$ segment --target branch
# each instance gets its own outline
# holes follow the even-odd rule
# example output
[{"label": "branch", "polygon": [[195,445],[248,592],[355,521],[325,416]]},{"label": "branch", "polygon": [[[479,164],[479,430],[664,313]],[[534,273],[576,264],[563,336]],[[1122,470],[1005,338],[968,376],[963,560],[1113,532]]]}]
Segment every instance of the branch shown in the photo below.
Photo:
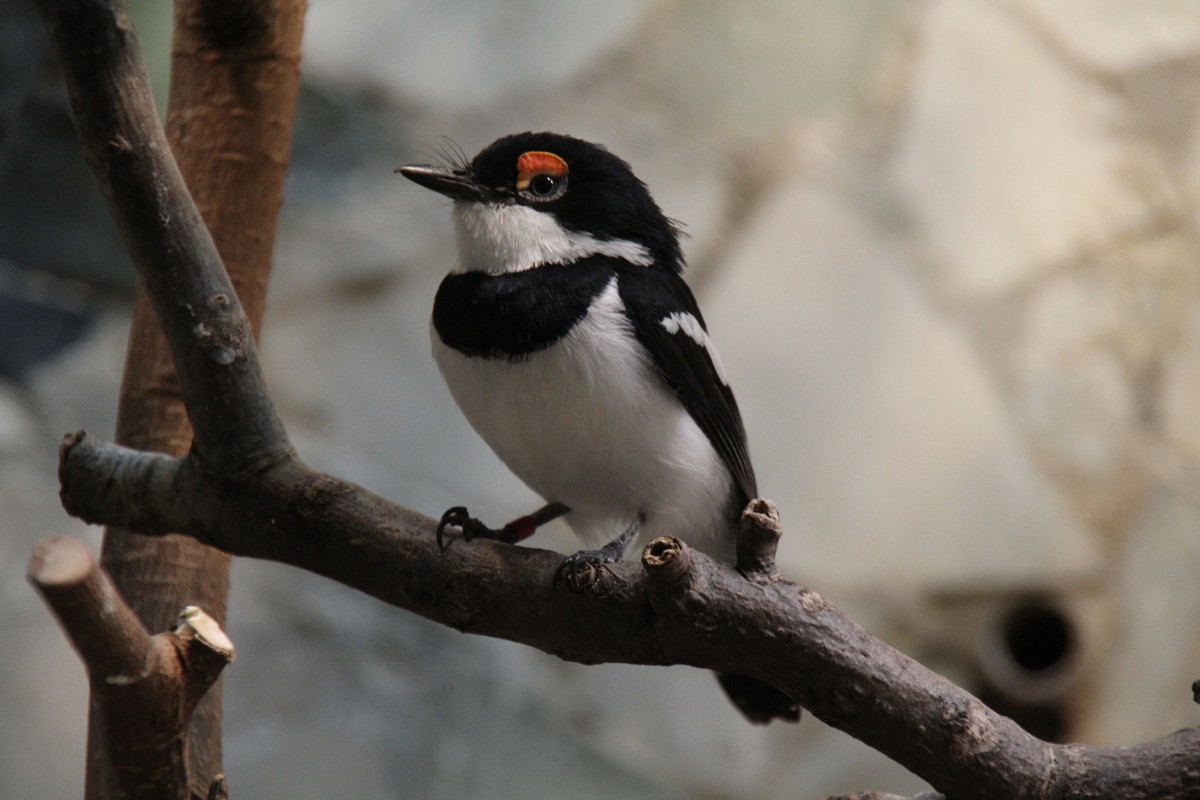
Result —
[{"label": "branch", "polygon": [[[138,266],[180,366],[182,390],[196,426],[197,449],[181,459],[136,452],[74,433],[65,440],[59,469],[64,507],[87,521],[116,524],[151,535],[175,529],[231,553],[275,560],[313,571],[436,621],[466,631],[513,640],[583,663],[685,664],[754,676],[787,691],[819,718],[882,751],[951,796],[986,798],[1109,798],[1200,797],[1200,729],[1189,729],[1133,748],[1098,748],[1040,742],[963,690],[866,633],[815,593],[780,579],[772,567],[779,520],[768,503],[754,503],[739,541],[738,573],[671,539],[652,542],[642,564],[622,563],[598,572],[589,593],[555,592],[552,580],[560,555],[485,541],[452,544],[444,555],[434,542],[434,521],[344,481],[309,469],[292,453],[265,392],[258,363],[235,300],[223,292],[219,264],[196,231],[172,225],[189,200],[173,182],[163,191],[109,189],[122,214],[147,217],[127,227]],[[144,157],[109,161],[99,178],[127,187],[163,174],[162,152],[151,149]],[[78,95],[74,88],[73,103],[85,115],[91,102],[119,100]],[[175,249],[154,245],[190,233],[198,237]],[[117,125],[88,150],[127,134]]]},{"label": "branch", "polygon": [[188,722],[199,700],[234,656],[232,644],[214,621],[197,608],[186,609],[176,630],[151,636],[80,540],[50,537],[34,550],[27,575],[57,618],[86,666],[92,695],[91,709],[98,727],[120,731],[110,742],[106,781],[128,798],[189,798],[190,792],[186,759]]},{"label": "branch", "polygon": [[[261,323],[296,104],[304,0],[176,0],[166,139],[146,114],[151,102],[145,87],[136,40],[120,7],[69,3],[42,5],[74,96],[95,99],[77,106],[92,165],[110,175],[106,190],[133,250],[176,246],[216,264],[213,242],[220,250],[254,332]],[[150,540],[112,527],[105,532],[100,561],[150,631],[166,630],[184,604],[200,604],[219,621],[225,618],[229,579],[229,556],[181,535]],[[138,287],[118,407],[116,439],[124,445],[176,455],[188,452],[194,438],[176,376],[175,361],[142,285]],[[187,756],[195,794],[203,793],[222,769],[220,684],[207,693],[192,718]],[[227,282],[201,280],[191,287],[192,331],[212,344],[209,358],[226,359],[225,351],[249,339],[245,326],[222,319],[223,299],[235,297]],[[88,738],[89,799],[112,794],[102,778],[110,734],[91,725]],[[198,452],[236,465],[245,444],[218,434],[197,441]],[[199,212],[188,203],[164,203],[163,192],[179,194],[181,175],[196,198]],[[154,213],[171,215],[155,240],[143,237],[142,223],[154,224]],[[251,464],[287,443],[277,440],[243,456]],[[152,171],[151,181],[121,177],[133,166]],[[180,289],[178,272],[163,269],[158,275]],[[258,431],[270,430],[269,420],[247,420]],[[105,65],[105,69],[89,69],[89,60]],[[207,413],[194,403],[191,414]],[[93,36],[108,45],[97,49]]]},{"label": "branch", "polygon": [[117,0],[39,0],[38,4],[62,69],[88,163],[96,174],[165,333],[195,432],[193,449],[199,459],[233,474],[249,473],[292,453],[284,428],[268,396],[248,322],[211,237],[189,195],[155,110],[140,49],[127,13]]},{"label": "branch", "polygon": [[[1100,748],[1042,743],[955,685],[866,633],[815,593],[760,570],[746,578],[676,540],[657,539],[647,547],[642,564],[613,564],[588,594],[556,591],[551,582],[562,555],[486,541],[453,541],[443,555],[434,541],[434,521],[290,459],[238,486],[220,485],[190,460],[143,454],[76,434],[65,440],[60,470],[65,507],[86,521],[103,518],[152,535],[156,530],[179,529],[227,552],[287,563],[327,577],[459,630],[517,641],[578,663],[684,664],[759,677],[793,696],[814,715],[885,753],[947,794],[986,798],[1101,798],[1200,797],[1200,728],[1189,729],[1134,748]],[[759,542],[774,537],[779,521],[770,504],[757,500],[743,517],[743,541]]]}]

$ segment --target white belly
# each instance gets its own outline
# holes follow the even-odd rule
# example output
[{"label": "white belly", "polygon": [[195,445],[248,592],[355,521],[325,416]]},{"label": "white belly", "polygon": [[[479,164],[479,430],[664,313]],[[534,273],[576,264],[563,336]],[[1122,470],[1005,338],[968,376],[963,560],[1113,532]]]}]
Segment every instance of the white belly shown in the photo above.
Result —
[{"label": "white belly", "polygon": [[653,372],[651,364],[629,329],[614,278],[584,319],[561,341],[520,361],[469,357],[445,345],[433,329],[433,354],[452,395],[472,426],[515,474],[548,501],[562,502],[572,509],[566,520],[585,543],[596,547],[614,538],[640,513],[645,514],[641,541],[663,534],[676,535],[717,556],[732,553],[734,530],[728,515],[733,483],[726,467],[699,427]]}]

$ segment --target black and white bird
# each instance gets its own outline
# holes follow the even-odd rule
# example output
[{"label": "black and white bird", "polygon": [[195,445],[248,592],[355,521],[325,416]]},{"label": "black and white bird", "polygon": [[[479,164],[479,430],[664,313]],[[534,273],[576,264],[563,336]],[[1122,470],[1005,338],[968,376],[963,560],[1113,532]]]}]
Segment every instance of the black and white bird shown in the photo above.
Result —
[{"label": "black and white bird", "polygon": [[[527,132],[500,138],[469,161],[461,155],[442,164],[401,166],[403,176],[452,199],[459,261],[437,290],[432,316],[433,354],[450,392],[475,430],[519,478],[546,500],[548,505],[499,529],[490,529],[459,506],[446,512],[437,533],[458,527],[466,538],[485,537],[515,543],[560,515],[590,549],[566,559],[563,570],[620,559],[632,539],[674,534],[717,558],[732,558],[741,510],[757,491],[738,406],[695,299],[681,276],[683,261],[676,224],[665,216],[628,164],[599,145],[561,134]],[[752,722],[799,718],[799,705],[773,687],[745,676],[719,675],[727,693]]]}]

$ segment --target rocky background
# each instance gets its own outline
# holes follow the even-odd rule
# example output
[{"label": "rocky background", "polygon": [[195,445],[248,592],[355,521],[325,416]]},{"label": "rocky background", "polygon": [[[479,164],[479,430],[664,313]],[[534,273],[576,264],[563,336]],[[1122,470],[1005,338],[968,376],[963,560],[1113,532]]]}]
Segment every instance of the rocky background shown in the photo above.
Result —
[{"label": "rocky background", "polygon": [[[690,275],[741,402],[762,490],[783,508],[782,571],[833,599],[873,632],[966,686],[1040,735],[1055,739],[1128,744],[1200,722],[1188,685],[1200,675],[1200,237],[1200,10],[1192,0],[671,1],[312,0],[306,37],[305,82],[261,354],[287,425],[307,461],[433,516],[460,502],[499,523],[537,502],[472,434],[442,386],[428,353],[427,318],[434,289],[453,256],[447,204],[391,173],[395,165],[423,160],[447,136],[471,153],[508,131],[549,128],[604,142],[634,165],[669,215],[687,222]],[[238,798],[410,797],[793,798],[869,789],[919,791],[919,779],[810,717],[798,727],[752,728],[739,719],[704,671],[611,665],[582,668],[515,645],[457,634],[290,568],[238,560],[229,627],[239,658],[226,674],[226,765]],[[97,536],[58,508],[55,449],[65,430],[112,433],[133,273],[83,161],[29,0],[9,0],[0,21],[0,720],[0,769],[6,797],[79,797],[83,783],[84,672],[23,576],[33,542],[50,534]],[[165,87],[170,15],[167,3],[134,3],[156,81]],[[556,529],[533,543],[571,551],[570,535]]]}]

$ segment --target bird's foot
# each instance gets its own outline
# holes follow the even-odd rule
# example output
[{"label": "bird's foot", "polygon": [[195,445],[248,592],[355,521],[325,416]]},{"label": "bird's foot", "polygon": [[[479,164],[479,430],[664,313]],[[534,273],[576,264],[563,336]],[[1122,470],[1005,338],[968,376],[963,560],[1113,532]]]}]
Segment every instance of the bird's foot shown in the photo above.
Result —
[{"label": "bird's foot", "polygon": [[620,561],[629,543],[636,534],[645,516],[639,514],[631,524],[615,539],[597,550],[584,550],[569,556],[556,569],[552,583],[556,590],[561,584],[577,593],[595,589],[604,574],[613,574],[608,565]]},{"label": "bird's foot", "polygon": [[466,542],[476,538],[485,538],[508,544],[512,544],[522,541],[530,536],[541,526],[568,513],[571,509],[563,503],[551,502],[530,514],[509,522],[501,528],[495,529],[489,527],[476,518],[471,517],[466,507],[460,506],[450,508],[442,516],[436,530],[436,538],[440,549],[444,552],[446,548],[445,533],[448,528],[457,528]]},{"label": "bird's foot", "polygon": [[605,553],[605,548],[597,550],[587,550],[578,552],[567,557],[556,570],[553,577],[553,585],[556,589],[563,585],[578,594],[593,588],[600,582],[602,575],[613,573],[608,565],[620,561],[620,556],[613,557]]},{"label": "bird's foot", "polygon": [[448,528],[457,528],[466,542],[478,538],[485,538],[507,543],[515,543],[517,539],[517,532],[511,526],[507,525],[499,529],[490,528],[478,519],[470,516],[466,506],[457,506],[449,509],[443,514],[436,530],[436,540],[440,550],[444,552],[446,548],[445,533]]}]

